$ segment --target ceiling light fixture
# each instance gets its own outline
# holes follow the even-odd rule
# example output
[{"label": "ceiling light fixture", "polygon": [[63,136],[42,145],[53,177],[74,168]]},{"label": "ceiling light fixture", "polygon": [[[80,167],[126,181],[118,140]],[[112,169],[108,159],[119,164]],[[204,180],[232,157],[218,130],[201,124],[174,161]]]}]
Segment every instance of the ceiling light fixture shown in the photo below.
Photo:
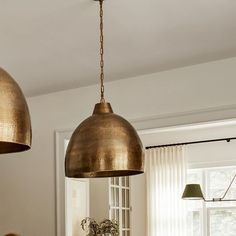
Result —
[{"label": "ceiling light fixture", "polygon": [[199,184],[187,184],[184,191],[182,198],[182,199],[187,200],[202,200],[206,202],[214,202],[231,201],[236,201],[236,199],[225,199],[225,198],[233,183],[236,178],[236,175],[235,175],[230,183],[230,184],[223,196],[221,198],[205,199],[205,198],[202,192],[201,187]]},{"label": "ceiling light fixture", "polygon": [[92,115],[81,123],[73,133],[67,148],[65,163],[65,173],[67,177],[79,178],[102,177],[109,177],[133,175],[143,173],[144,165],[144,153],[141,141],[136,131],[128,121],[118,115],[114,114],[110,104],[105,101],[104,94],[104,71],[103,22],[103,0],[99,0],[100,8],[100,68],[101,98],[100,103],[96,104]]},{"label": "ceiling light fixture", "polygon": [[6,71],[0,68],[0,154],[6,153],[10,153],[24,151],[30,149],[31,145],[32,134],[31,127],[30,116],[28,108],[25,97],[17,83],[14,80]]}]

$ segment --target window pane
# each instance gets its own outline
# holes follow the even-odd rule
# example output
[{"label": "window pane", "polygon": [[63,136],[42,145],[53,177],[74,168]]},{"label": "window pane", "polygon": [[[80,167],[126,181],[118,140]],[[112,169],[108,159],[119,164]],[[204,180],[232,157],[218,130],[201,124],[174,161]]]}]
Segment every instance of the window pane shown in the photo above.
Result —
[{"label": "window pane", "polygon": [[188,234],[186,235],[191,236],[201,236],[201,223],[200,212],[198,211],[192,211],[194,212],[189,212],[188,215],[187,230]]},{"label": "window pane", "polygon": [[115,196],[116,202],[116,207],[119,207],[119,188],[117,188],[115,189],[116,193],[115,191],[116,195],[116,198]]},{"label": "window pane", "polygon": [[122,189],[122,207],[125,207],[125,189]]},{"label": "window pane", "polygon": [[115,191],[114,193],[115,190],[112,186],[111,191],[111,205],[112,207],[115,206],[114,200],[115,196]]},{"label": "window pane", "polygon": [[115,219],[118,223],[119,221],[119,210],[116,210],[116,219]]},{"label": "window pane", "polygon": [[111,211],[111,220],[116,220],[115,211],[113,208]]},{"label": "window pane", "polygon": [[187,183],[190,184],[198,184],[202,185],[202,170],[189,170],[187,176]]},{"label": "window pane", "polygon": [[126,187],[129,187],[129,177],[126,177]]},{"label": "window pane", "polygon": [[129,201],[129,191],[130,190],[126,189],[126,208],[129,208],[130,204],[129,203],[130,199]]},{"label": "window pane", "polygon": [[129,210],[126,210],[126,228],[130,228],[130,214]]},{"label": "window pane", "polygon": [[110,206],[111,206],[110,211],[110,215],[111,219],[115,219],[118,222],[121,233],[121,236],[130,236],[130,228],[131,224],[130,213],[130,186],[129,188],[130,182],[129,177],[120,177],[116,178],[112,178],[110,182],[115,184],[110,186],[111,195],[111,199]]},{"label": "window pane", "polygon": [[126,223],[125,210],[122,210],[122,228],[126,228]]},{"label": "window pane", "polygon": [[236,209],[210,209],[209,212],[210,236],[235,236],[236,234]]},{"label": "window pane", "polygon": [[115,177],[111,178],[111,184],[114,185],[115,181],[114,182],[114,178]]},{"label": "window pane", "polygon": [[115,185],[119,185],[119,177],[115,177]]},{"label": "window pane", "polygon": [[125,178],[127,177],[122,177],[122,186],[125,186]]},{"label": "window pane", "polygon": [[[207,190],[207,194],[209,198],[219,198],[223,196],[233,177],[236,173],[236,168],[224,168],[220,169],[215,169],[207,171],[208,186]],[[232,198],[236,197],[236,184],[233,184],[226,197],[227,198]]]}]

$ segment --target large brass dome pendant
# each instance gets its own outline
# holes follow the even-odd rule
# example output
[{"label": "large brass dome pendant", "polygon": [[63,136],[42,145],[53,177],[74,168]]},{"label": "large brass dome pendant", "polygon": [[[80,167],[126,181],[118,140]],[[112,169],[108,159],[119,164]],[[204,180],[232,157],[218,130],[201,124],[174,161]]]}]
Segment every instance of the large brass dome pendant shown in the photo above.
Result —
[{"label": "large brass dome pendant", "polygon": [[30,149],[32,136],[30,117],[28,107],[24,96],[19,86],[9,74],[0,67],[0,154],[6,153],[10,153],[24,151]]},{"label": "large brass dome pendant", "polygon": [[102,177],[127,176],[143,173],[144,169],[144,150],[140,139],[137,133],[130,123],[121,117],[113,113],[112,109],[109,103],[99,103],[95,105],[93,115],[88,118],[81,123],[74,132],[71,138],[67,149],[65,163],[65,173],[67,177],[79,178]]}]

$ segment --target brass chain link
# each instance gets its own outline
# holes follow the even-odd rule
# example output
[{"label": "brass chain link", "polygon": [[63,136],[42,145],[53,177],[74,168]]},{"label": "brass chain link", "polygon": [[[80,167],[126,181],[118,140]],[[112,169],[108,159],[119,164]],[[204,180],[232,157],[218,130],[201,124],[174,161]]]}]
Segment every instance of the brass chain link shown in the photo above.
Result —
[{"label": "brass chain link", "polygon": [[105,102],[104,93],[104,43],[103,26],[103,1],[105,0],[99,0],[100,6],[100,74],[101,90],[101,102],[103,103]]}]

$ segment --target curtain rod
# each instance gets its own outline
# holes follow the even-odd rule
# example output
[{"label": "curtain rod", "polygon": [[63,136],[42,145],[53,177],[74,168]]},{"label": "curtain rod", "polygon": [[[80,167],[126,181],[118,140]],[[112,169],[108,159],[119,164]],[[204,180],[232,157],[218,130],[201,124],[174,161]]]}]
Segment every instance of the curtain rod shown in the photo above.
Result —
[{"label": "curtain rod", "polygon": [[168,144],[153,146],[147,146],[146,149],[158,148],[165,147],[175,146],[182,145],[187,145],[196,144],[205,143],[218,142],[225,141],[230,142],[232,140],[236,140],[236,137],[232,137],[230,138],[214,139],[210,140],[206,140],[196,141],[188,142],[180,143]]}]

